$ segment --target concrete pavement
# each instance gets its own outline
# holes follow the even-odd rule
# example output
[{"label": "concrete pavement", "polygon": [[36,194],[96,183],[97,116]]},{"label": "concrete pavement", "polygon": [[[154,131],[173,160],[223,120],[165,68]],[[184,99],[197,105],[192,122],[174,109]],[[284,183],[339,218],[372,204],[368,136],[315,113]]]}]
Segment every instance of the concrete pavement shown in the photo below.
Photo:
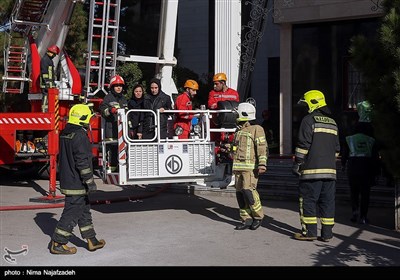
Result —
[{"label": "concrete pavement", "polygon": [[[78,236],[71,239],[71,244],[78,248],[77,254],[68,256],[56,256],[49,253],[48,244],[63,208],[44,208],[46,204],[29,202],[30,198],[41,197],[49,187],[46,180],[27,181],[3,177],[0,182],[0,205],[2,210],[8,210],[9,206],[35,207],[43,209],[0,211],[1,245],[2,252],[1,265],[3,271],[24,266],[32,267],[59,266],[77,267],[84,266],[216,266],[298,266],[302,267],[315,266],[393,266],[400,267],[400,233],[393,230],[394,211],[389,208],[370,208],[371,225],[363,225],[350,223],[350,206],[338,204],[336,212],[336,223],[334,229],[334,238],[330,243],[299,241],[290,238],[300,227],[297,202],[281,200],[262,200],[266,217],[262,226],[257,230],[234,231],[234,227],[238,222],[238,210],[233,190],[220,191],[210,190],[192,191],[188,188],[181,193],[165,191],[151,197],[142,187],[131,187],[123,188],[103,184],[100,179],[95,179],[100,191],[92,196],[91,200],[102,203],[92,207],[94,223],[99,238],[104,238],[107,242],[104,248],[95,252],[86,251],[86,243],[82,241],[77,226],[73,232]],[[12,262],[6,250],[20,253],[11,256]]]}]

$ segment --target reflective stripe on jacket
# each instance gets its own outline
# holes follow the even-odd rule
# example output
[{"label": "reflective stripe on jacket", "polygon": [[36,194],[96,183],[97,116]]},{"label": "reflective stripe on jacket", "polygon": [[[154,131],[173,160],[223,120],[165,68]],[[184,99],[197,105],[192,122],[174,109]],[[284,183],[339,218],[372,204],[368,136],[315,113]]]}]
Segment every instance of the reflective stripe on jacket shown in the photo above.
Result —
[{"label": "reflective stripe on jacket", "polygon": [[61,133],[59,143],[60,147],[59,152],[59,163],[60,185],[60,192],[66,195],[82,195],[86,194],[86,182],[93,180],[93,168],[91,144],[86,131],[80,126],[71,124],[67,124],[65,128]]},{"label": "reflective stripe on jacket", "polygon": [[321,179],[332,179],[336,180],[336,158],[340,151],[340,147],[337,124],[333,119],[325,115],[320,110],[316,110],[305,116],[302,121],[300,126],[298,143],[295,152],[295,161],[301,164],[301,173],[300,180]]},{"label": "reflective stripe on jacket", "polygon": [[258,166],[267,166],[267,155],[268,145],[266,141],[264,130],[260,125],[252,125],[247,121],[237,132],[236,130],[233,146],[232,148],[233,152],[233,171],[244,171],[253,170],[258,168]]}]

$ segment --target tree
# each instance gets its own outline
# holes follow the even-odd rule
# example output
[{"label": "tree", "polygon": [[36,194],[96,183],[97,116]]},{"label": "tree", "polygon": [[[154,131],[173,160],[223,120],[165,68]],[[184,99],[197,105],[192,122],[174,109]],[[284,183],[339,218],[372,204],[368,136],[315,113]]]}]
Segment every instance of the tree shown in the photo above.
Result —
[{"label": "tree", "polygon": [[[136,84],[142,80],[143,76],[142,72],[139,67],[137,63],[125,63],[117,66],[117,73],[123,77],[125,82],[126,92],[126,96],[129,100],[132,96],[132,92],[135,85]],[[145,84],[142,85],[145,86]]]},{"label": "tree", "polygon": [[372,117],[372,124],[374,128],[376,138],[381,145],[380,150],[384,164],[395,178],[400,178],[400,132],[400,29],[400,0],[386,0],[384,3],[384,16],[378,33],[375,39],[369,40],[361,36],[353,37],[350,52],[353,57],[353,63],[363,74],[366,79],[366,84],[365,88],[366,98],[373,106]]},{"label": "tree", "polygon": [[86,61],[84,55],[87,50],[87,44],[88,22],[88,13],[84,9],[84,5],[80,4],[76,4],[74,10],[71,22],[69,28],[68,34],[65,41],[65,48],[73,61],[76,67],[81,67],[85,66]]}]

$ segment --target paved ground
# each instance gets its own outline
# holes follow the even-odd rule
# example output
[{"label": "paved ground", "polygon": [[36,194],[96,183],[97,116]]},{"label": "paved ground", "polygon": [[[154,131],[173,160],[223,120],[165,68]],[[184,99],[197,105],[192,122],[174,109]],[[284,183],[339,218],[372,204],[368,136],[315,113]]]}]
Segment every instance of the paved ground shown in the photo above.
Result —
[{"label": "paved ground", "polygon": [[[99,238],[104,238],[108,244],[102,249],[95,252],[87,252],[85,243],[80,239],[79,230],[75,229],[76,236],[70,242],[78,248],[77,254],[69,256],[53,256],[48,251],[48,244],[63,208],[47,208],[50,204],[28,202],[30,198],[40,197],[48,188],[47,181],[41,180],[27,182],[2,178],[0,182],[1,256],[1,266],[3,271],[25,267],[66,266],[70,267],[91,266],[241,266],[298,266],[302,267],[315,266],[391,266],[400,267],[400,233],[393,230],[394,224],[394,210],[389,208],[370,208],[371,225],[352,224],[349,220],[350,211],[347,205],[337,205],[334,239],[330,243],[298,241],[291,238],[299,228],[298,205],[293,201],[263,201],[264,209],[267,216],[259,230],[234,231],[234,227],[238,222],[238,208],[232,191],[207,191],[192,193],[176,193],[165,191],[152,196],[138,187],[122,188],[102,184],[100,178],[96,180],[100,190],[91,199],[100,203],[92,207],[95,228]],[[39,209],[25,210],[9,210],[16,206],[24,208],[34,207]],[[6,249],[14,252],[21,251],[20,254],[7,253]]]}]

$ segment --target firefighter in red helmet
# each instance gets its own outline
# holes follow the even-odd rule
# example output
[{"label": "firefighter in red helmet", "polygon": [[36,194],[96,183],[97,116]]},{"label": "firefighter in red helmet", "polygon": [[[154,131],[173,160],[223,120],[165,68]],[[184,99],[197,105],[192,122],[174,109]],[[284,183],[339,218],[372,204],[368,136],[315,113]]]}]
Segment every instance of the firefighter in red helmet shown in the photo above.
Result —
[{"label": "firefighter in red helmet", "polygon": [[[175,105],[176,110],[193,110],[192,104],[192,100],[197,93],[197,91],[199,88],[198,83],[194,80],[187,80],[184,85],[185,91],[178,96],[176,100]],[[179,139],[188,139],[189,137],[191,126],[191,121],[193,118],[193,114],[186,112],[180,112],[176,114],[176,118],[174,123],[174,127],[175,135],[177,135]]]},{"label": "firefighter in red helmet", "polygon": [[[99,110],[102,116],[105,120],[105,139],[112,141],[118,139],[118,118],[117,113],[118,109],[123,108],[128,108],[128,101],[124,95],[124,91],[125,83],[123,78],[119,75],[114,75],[110,80],[109,86],[110,90],[108,94],[104,98],[102,102],[99,107]],[[109,164],[109,171],[113,172],[117,172],[118,160],[118,149],[117,145],[109,144],[106,148],[107,155]]]},{"label": "firefighter in red helmet", "polygon": [[55,80],[56,76],[55,73],[55,69],[53,61],[53,58],[59,54],[60,50],[57,45],[53,45],[47,48],[46,55],[43,56],[40,63],[40,87],[42,91],[42,112],[48,112],[48,88],[55,88]]}]

